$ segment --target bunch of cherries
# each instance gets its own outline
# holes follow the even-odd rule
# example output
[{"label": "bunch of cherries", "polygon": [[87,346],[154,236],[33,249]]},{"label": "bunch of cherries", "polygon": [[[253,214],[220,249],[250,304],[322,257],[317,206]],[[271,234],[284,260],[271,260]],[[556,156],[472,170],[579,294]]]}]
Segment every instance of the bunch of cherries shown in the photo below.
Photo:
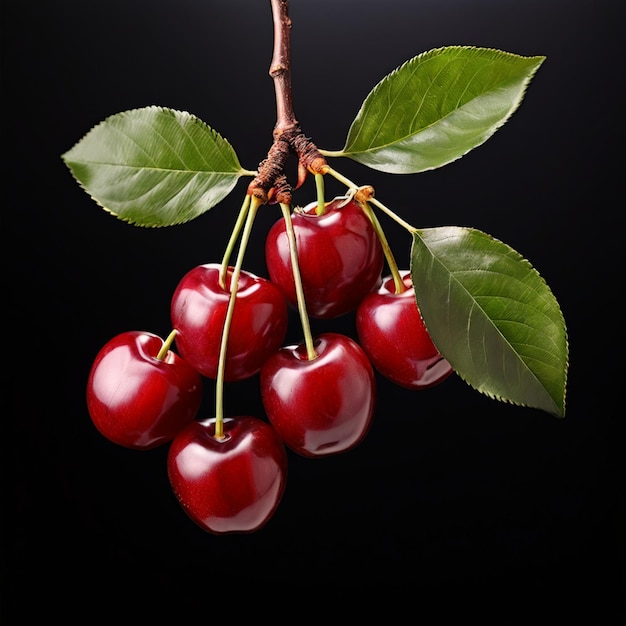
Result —
[{"label": "bunch of cherries", "polygon": [[[376,371],[400,386],[421,390],[441,383],[453,370],[437,349],[424,326],[415,298],[410,271],[392,267],[392,273],[383,278],[386,248],[362,202],[348,195],[320,205],[319,201],[286,213],[271,228],[264,243],[268,278],[258,276],[225,262],[200,265],[190,270],[180,281],[171,300],[172,333],[164,340],[151,332],[129,331],[112,338],[97,354],[87,381],[87,406],[94,425],[105,438],[128,449],[145,450],[168,443],[167,472],[174,493],[187,515],[203,529],[214,534],[252,532],[264,526],[275,513],[286,487],[288,448],[303,457],[316,458],[351,450],[363,440],[371,426],[376,404]],[[224,417],[221,396],[222,383],[240,381],[259,374],[261,400],[267,419],[251,416]],[[344,334],[329,332],[311,336],[307,318],[330,319],[354,312],[358,342]],[[203,377],[218,381],[216,417],[196,419],[201,403]],[[299,307],[306,338],[299,344],[285,346],[289,307]],[[178,354],[171,349],[175,340]]]}]

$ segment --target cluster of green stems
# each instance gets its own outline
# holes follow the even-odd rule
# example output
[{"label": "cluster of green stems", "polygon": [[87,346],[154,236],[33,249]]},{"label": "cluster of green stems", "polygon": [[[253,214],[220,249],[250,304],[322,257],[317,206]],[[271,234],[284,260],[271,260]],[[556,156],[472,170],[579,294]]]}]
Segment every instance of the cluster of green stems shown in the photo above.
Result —
[{"label": "cluster of green stems", "polygon": [[[308,359],[312,360],[317,356],[308,316],[298,259],[296,238],[291,218],[292,204],[292,188],[285,177],[285,165],[291,152],[297,155],[299,167],[298,188],[310,173],[315,176],[317,196],[317,215],[325,212],[324,176],[328,174],[348,187],[347,200],[354,199],[368,217],[379,239],[393,279],[396,293],[400,293],[406,289],[384,232],[371,205],[378,207],[410,232],[414,229],[376,199],[372,186],[360,187],[329,166],[324,153],[302,133],[293,109],[290,66],[290,39],[291,21],[288,14],[289,0],[270,0],[274,27],[274,48],[269,71],[275,85],[277,119],[273,133],[274,140],[265,160],[261,162],[247,191],[222,259],[219,281],[222,288],[230,293],[221,339],[216,382],[216,407],[215,438],[223,439],[225,369],[229,335],[237,296],[238,285],[245,253],[251,234],[254,221],[260,207],[269,202],[279,203],[286,226],[298,308]],[[231,270],[230,262],[238,240],[239,246],[235,263]],[[172,332],[166,343],[170,346],[177,332]]]},{"label": "cluster of green stems", "polygon": [[[221,288],[230,293],[221,339],[216,382],[216,438],[223,438],[224,396],[225,368],[229,334],[236,302],[239,278],[241,273],[246,249],[250,239],[255,218],[263,201],[253,194],[246,193],[236,221],[222,259],[219,280]],[[414,231],[413,227],[402,220],[374,197],[374,189],[370,186],[359,187],[332,168],[326,166],[325,172],[345,184],[348,188],[346,199],[356,201],[369,219],[380,241],[394,284],[395,292],[400,293],[407,288],[404,282],[382,227],[371,204],[377,206],[409,231]],[[285,202],[279,202],[285,224],[288,241],[298,309],[308,359],[312,360],[317,356],[310,324],[299,264],[296,238],[291,217],[292,206]],[[317,196],[317,214],[322,215],[326,207],[323,174],[315,173]],[[239,246],[234,267],[230,263],[238,240]]]}]

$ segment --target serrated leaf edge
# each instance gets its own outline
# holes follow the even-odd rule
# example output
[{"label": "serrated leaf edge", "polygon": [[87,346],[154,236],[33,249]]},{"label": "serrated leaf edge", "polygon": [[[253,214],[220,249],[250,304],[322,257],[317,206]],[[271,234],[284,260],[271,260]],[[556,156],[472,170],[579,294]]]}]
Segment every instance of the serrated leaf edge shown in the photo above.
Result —
[{"label": "serrated leaf edge", "polygon": [[[83,191],[102,209],[122,222],[133,225],[148,228],[162,228],[169,225],[174,226],[183,224],[195,219],[195,216],[169,223],[168,225],[144,223],[123,217],[95,197],[75,175],[70,165],[69,154],[96,129],[110,122],[123,116],[128,116],[138,112],[155,110],[159,112],[172,114],[176,116],[181,115],[189,116],[190,121],[201,126],[208,131],[214,139],[221,140],[231,148],[240,168],[239,172],[215,172],[216,174],[229,175],[237,179],[246,176],[255,176],[257,172],[243,168],[231,143],[220,133],[193,113],[186,111],[158,105],[150,105],[143,107],[137,107],[113,114],[108,116],[93,126],[78,139],[71,148],[61,154],[61,158],[68,168],[72,177]],[[192,170],[170,170],[174,172],[192,172]],[[196,174],[203,174],[203,170],[198,170]]]},{"label": "serrated leaf edge", "polygon": [[[532,69],[523,81],[523,86],[517,101],[518,105],[511,108],[508,114],[500,120],[498,124],[494,126],[492,131],[485,141],[504,125],[512,116],[525,96],[530,82],[546,58],[544,55],[528,56],[513,53],[490,47],[454,45],[450,46],[441,46],[421,53],[407,60],[386,75],[376,84],[363,101],[348,131],[343,148],[339,150],[319,150],[325,157],[344,157],[349,158],[375,170],[392,172],[384,168],[374,166],[357,158],[360,155],[374,153],[404,141],[413,135],[408,135],[391,143],[383,144],[367,150],[361,150],[357,152],[351,152],[347,150],[351,131],[363,114],[368,100],[374,97],[385,85],[389,81],[406,67],[411,64],[423,60],[440,52],[454,50],[470,50],[496,53],[500,56],[509,58],[513,57],[526,60],[537,60],[537,64]],[[410,172],[415,173],[436,169],[460,159],[478,146],[474,146],[463,153],[439,166],[426,168]],[[459,107],[436,121],[439,123],[464,107]],[[418,132],[424,132],[431,126],[426,126]]]},{"label": "serrated leaf edge", "polygon": [[[505,247],[516,255],[519,261],[526,265],[527,269],[531,270],[553,296],[563,328],[565,346],[565,360],[563,364],[564,369],[562,405],[562,412],[552,397],[548,394],[556,409],[551,411],[522,402],[518,402],[490,391],[474,384],[470,381],[460,372],[455,369],[455,374],[473,389],[491,399],[517,406],[528,408],[544,410],[557,418],[564,418],[566,413],[567,385],[569,369],[569,337],[567,327],[561,307],[545,279],[533,264],[510,245],[491,235],[472,227],[457,227],[484,235]],[[421,311],[416,291],[414,289],[416,304],[421,315]],[[424,229],[415,229],[414,233],[418,235]],[[427,322],[422,316],[422,321],[428,330]],[[535,372],[528,368],[532,375],[536,377]],[[465,287],[457,281],[460,287],[465,291]],[[483,309],[486,318],[490,318]],[[444,359],[449,360],[443,352]],[[450,276],[454,276],[454,272],[450,272]],[[482,308],[477,302],[475,306]],[[536,379],[541,386],[541,381]],[[454,368],[453,362],[449,362]]]}]

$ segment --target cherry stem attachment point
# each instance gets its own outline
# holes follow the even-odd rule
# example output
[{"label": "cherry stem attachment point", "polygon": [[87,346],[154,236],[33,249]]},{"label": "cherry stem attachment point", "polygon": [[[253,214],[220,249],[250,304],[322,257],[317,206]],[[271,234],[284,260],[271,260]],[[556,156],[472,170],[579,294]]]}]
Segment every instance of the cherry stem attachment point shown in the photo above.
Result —
[{"label": "cherry stem attachment point", "polygon": [[[403,293],[407,288],[401,276],[394,256],[383,229],[377,217],[371,207],[370,203],[378,207],[406,228],[411,231],[416,230],[411,226],[403,221],[375,198],[373,188],[367,186],[363,187],[359,187],[347,178],[329,166],[327,166],[326,172],[347,186],[352,196],[357,200],[370,221],[377,235],[383,249],[384,254],[392,276],[394,281],[395,293]],[[359,199],[359,195],[363,195],[363,199]]]},{"label": "cherry stem attachment point", "polygon": [[288,238],[292,269],[297,300],[299,314],[303,330],[304,338],[308,359],[312,360],[317,357],[310,327],[310,323],[306,307],[305,298],[299,266],[297,250],[297,244],[291,216],[291,210],[289,205],[282,203],[280,205],[285,222],[286,232]]},{"label": "cherry stem attachment point", "polygon": [[156,357],[157,360],[163,360],[166,356],[172,345],[175,338],[178,333],[177,329],[173,329],[169,334],[163,343],[163,344]]},{"label": "cherry stem attachment point", "polygon": [[[390,209],[372,196],[369,201],[376,206],[409,232],[412,233],[416,232],[418,229],[402,219]],[[328,165],[325,168],[324,172],[332,176],[332,177],[346,185],[351,191],[356,192],[360,187],[338,172]]]},{"label": "cherry stem attachment point", "polygon": [[230,295],[221,338],[216,385],[216,412],[215,439],[224,439],[223,423],[224,419],[224,390],[226,358],[229,334],[232,322],[237,295],[238,283],[245,253],[250,237],[254,220],[261,202],[252,196],[250,203],[244,202],[244,206],[248,205],[245,218],[245,222],[235,265],[232,274],[229,287]]}]

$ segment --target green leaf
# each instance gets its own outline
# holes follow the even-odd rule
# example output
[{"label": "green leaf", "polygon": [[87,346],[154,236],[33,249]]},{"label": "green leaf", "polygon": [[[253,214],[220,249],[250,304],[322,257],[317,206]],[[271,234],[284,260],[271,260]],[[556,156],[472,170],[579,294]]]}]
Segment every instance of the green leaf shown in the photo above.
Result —
[{"label": "green leaf", "polygon": [[381,80],[368,95],[350,128],[344,148],[339,152],[322,151],[327,156],[345,156],[376,170],[400,174],[416,173],[440,167],[459,158],[488,139],[505,123],[520,104],[528,84],[544,60],[544,56],[525,57],[494,49],[458,46],[435,49],[421,54],[408,61]]},{"label": "green leaf", "polygon": [[215,205],[230,193],[241,175],[252,174],[242,169],[237,156],[230,144],[211,128],[192,114],[154,106],[114,114],[94,127],[62,157],[79,184],[106,210],[123,220],[141,226],[156,227],[174,225],[194,219]]},{"label": "green leaf", "polygon": [[557,301],[543,279],[528,261],[507,245],[478,230],[459,227],[438,227],[414,232],[411,254],[411,271],[417,302],[427,328],[436,345],[455,370],[470,386],[495,399],[543,410],[559,417],[565,415],[565,393],[568,363],[568,341],[564,319]]}]

